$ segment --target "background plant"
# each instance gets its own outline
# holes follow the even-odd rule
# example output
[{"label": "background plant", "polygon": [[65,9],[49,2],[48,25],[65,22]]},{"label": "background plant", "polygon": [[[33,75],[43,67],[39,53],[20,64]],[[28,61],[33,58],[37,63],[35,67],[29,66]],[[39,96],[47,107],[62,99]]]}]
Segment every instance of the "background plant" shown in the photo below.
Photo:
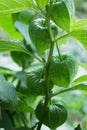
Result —
[{"label": "background plant", "polygon": [[[84,75],[76,79],[73,79],[75,75],[72,71],[72,69],[76,65],[68,66],[70,74],[74,74],[73,78],[69,81],[67,75],[68,71],[64,70],[64,75],[56,69],[57,65],[55,65],[55,62],[52,63],[53,56],[59,55],[59,59],[58,63],[64,60],[63,57],[63,53],[59,48],[61,44],[66,43],[69,37],[78,40],[86,49],[87,35],[87,19],[78,20],[75,16],[75,8],[73,0],[60,1],[51,1],[45,0],[44,2],[40,0],[32,1],[27,0],[25,1],[19,0],[21,1],[6,1],[6,2],[2,0],[0,4],[1,7],[0,12],[1,13],[0,18],[1,16],[0,24],[5,31],[7,31],[10,36],[9,38],[0,40],[0,52],[10,51],[13,59],[20,67],[21,65],[21,71],[17,72],[15,70],[11,70],[6,68],[1,68],[0,81],[1,82],[0,86],[1,114],[1,118],[0,127],[7,129],[5,130],[12,129],[33,129],[35,128],[40,129],[43,123],[48,126],[47,120],[45,124],[42,116],[45,114],[50,98],[51,98],[65,92],[73,90],[79,90],[86,91],[87,89],[86,80],[87,82],[87,75]],[[42,119],[37,120],[35,114],[35,110],[37,105],[40,100],[44,98],[45,96],[45,101],[42,109],[44,113],[40,115]],[[58,82],[57,84],[52,77],[56,77],[56,71],[58,71],[61,76],[62,84]],[[32,26],[33,22],[38,24],[41,28],[34,25]],[[30,81],[33,81],[28,83],[28,76],[30,77]],[[38,19],[43,20],[38,23]],[[31,94],[34,90],[36,93]],[[41,92],[37,92],[38,88]],[[56,49],[56,55],[54,50],[54,49]],[[54,71],[50,72],[52,68]],[[35,82],[34,86],[31,84]],[[55,84],[60,86],[56,87]],[[82,64],[78,65],[86,66]],[[53,25],[52,28],[51,21]],[[64,63],[63,67],[65,65],[65,61]],[[66,81],[63,83],[64,79]],[[35,41],[34,38],[32,38],[35,37]],[[40,35],[40,40],[39,38]],[[42,40],[42,45],[41,43]],[[7,122],[8,119],[8,124]]]}]

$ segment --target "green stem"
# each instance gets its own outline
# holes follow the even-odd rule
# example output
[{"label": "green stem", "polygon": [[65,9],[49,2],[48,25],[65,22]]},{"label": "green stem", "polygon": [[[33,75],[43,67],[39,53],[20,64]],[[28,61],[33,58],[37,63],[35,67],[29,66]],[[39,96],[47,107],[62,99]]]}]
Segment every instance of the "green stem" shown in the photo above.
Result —
[{"label": "green stem", "polygon": [[2,120],[2,114],[1,105],[0,108],[0,120]]},{"label": "green stem", "polygon": [[19,118],[22,122],[25,127],[27,128],[27,125],[19,112],[17,107],[16,106],[16,111]]},{"label": "green stem", "polygon": [[23,41],[24,46],[26,47],[23,52],[27,54],[33,58],[37,59],[37,60],[43,64],[44,64],[44,60],[40,57],[36,56],[38,55],[33,54],[30,52],[29,51],[27,48],[27,45],[25,39]]},{"label": "green stem", "polygon": [[65,37],[69,36],[69,33],[68,33],[64,35],[56,38],[54,41],[55,42],[56,42],[61,39],[63,38],[67,38]]},{"label": "green stem", "polygon": [[30,55],[33,59],[34,58],[44,65],[45,64],[43,60],[36,55],[34,55],[27,50],[26,49],[26,54]]},{"label": "green stem", "polygon": [[45,117],[46,108],[48,104],[49,100],[49,73],[50,61],[53,53],[53,49],[54,47],[52,43],[51,45],[53,46],[50,47],[50,51],[48,59],[46,64],[45,73],[45,79],[46,93],[45,102],[42,110],[43,112],[42,116],[41,114],[41,119],[38,125],[37,130],[40,130],[41,127]]},{"label": "green stem", "polygon": [[25,56],[23,54],[22,63],[22,71],[26,70],[25,69],[25,64],[26,66],[25,60]]},{"label": "green stem", "polygon": [[74,90],[76,90],[76,87],[78,86],[73,86],[75,87],[66,88],[68,89],[63,89],[57,92],[50,95],[50,98],[60,94],[66,92]]},{"label": "green stem", "polygon": [[51,30],[50,21],[50,16],[52,9],[52,2],[54,1],[50,0],[50,6],[49,10],[47,14],[46,21],[47,21],[48,31],[50,39],[50,50],[47,62],[46,61],[45,72],[45,78],[46,92],[46,98],[45,98],[47,101],[48,104],[49,96],[49,74],[50,64],[53,52],[54,48],[53,35]]},{"label": "green stem", "polygon": [[44,74],[45,78],[45,88],[46,92],[44,105],[42,110],[43,114],[41,116],[41,120],[40,120],[38,125],[37,130],[40,130],[43,122],[45,118],[45,114],[46,110],[49,100],[49,72],[50,64],[53,52],[54,48],[53,36],[52,35],[50,23],[50,17],[52,2],[52,0],[50,0],[50,8],[47,14],[46,21],[47,21],[48,31],[50,38],[50,50],[49,54],[45,67],[45,76]]},{"label": "green stem", "polygon": [[57,44],[57,41],[56,44],[57,49],[59,56],[61,62],[62,60],[62,58],[59,47]]}]

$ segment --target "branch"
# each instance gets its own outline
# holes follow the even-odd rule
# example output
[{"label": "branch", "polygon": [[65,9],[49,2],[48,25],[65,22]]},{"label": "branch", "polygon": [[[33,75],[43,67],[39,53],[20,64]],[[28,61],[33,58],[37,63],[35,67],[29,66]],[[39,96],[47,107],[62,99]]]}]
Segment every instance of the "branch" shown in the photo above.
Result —
[{"label": "branch", "polygon": [[45,88],[46,92],[44,105],[42,110],[43,112],[41,116],[41,120],[40,120],[38,125],[37,130],[40,130],[42,125],[45,118],[45,114],[46,110],[49,100],[49,73],[50,63],[52,56],[54,48],[53,36],[52,35],[50,23],[50,16],[52,4],[52,1],[50,0],[50,8],[47,14],[46,21],[47,21],[48,31],[50,38],[50,50],[49,54],[45,67],[45,72],[44,76],[45,80]]},{"label": "branch", "polygon": [[68,87],[70,88],[63,89],[50,95],[50,98],[60,94],[65,92],[70,91],[76,90],[76,87],[78,86],[74,86],[72,87]]},{"label": "branch", "polygon": [[56,38],[54,41],[55,42],[56,42],[61,39],[63,38],[67,38],[65,37],[69,36],[69,33],[68,33],[64,35]]}]

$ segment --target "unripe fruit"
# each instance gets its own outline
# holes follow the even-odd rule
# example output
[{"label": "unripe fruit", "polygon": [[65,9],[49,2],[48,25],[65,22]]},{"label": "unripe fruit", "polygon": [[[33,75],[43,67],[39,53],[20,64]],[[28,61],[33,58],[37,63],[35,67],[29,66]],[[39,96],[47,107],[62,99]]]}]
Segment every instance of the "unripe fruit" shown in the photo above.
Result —
[{"label": "unripe fruit", "polygon": [[[74,15],[74,11],[75,11],[74,7],[74,3],[73,0],[54,0],[52,6],[51,17],[54,22],[61,28],[66,31],[70,31],[71,21]],[[46,9],[47,9],[47,13],[50,8],[49,4]]]},{"label": "unripe fruit", "polygon": [[[40,95],[45,95],[46,91],[45,82],[45,80],[42,73],[43,70],[40,68],[41,69],[37,69],[37,70],[32,72],[28,74],[27,79],[27,83],[29,90],[29,92],[33,95],[39,96]],[[51,92],[52,87],[53,89],[53,84],[51,80],[49,80],[49,92]]]},{"label": "unripe fruit", "polygon": [[[43,124],[44,124],[50,128],[53,129],[55,129],[61,125],[66,121],[67,117],[67,111],[63,103],[59,102],[61,101],[57,102],[59,101],[54,99],[56,98],[52,99],[51,100],[46,109],[45,116],[44,121],[43,119]],[[41,118],[41,116],[43,113],[42,109],[43,111],[44,101],[43,99],[42,101],[40,101],[36,108],[36,109],[35,113],[38,120],[42,119]]]},{"label": "unripe fruit", "polygon": [[70,84],[74,78],[78,70],[78,64],[76,60],[73,56],[69,55],[62,55],[61,58],[62,56],[62,60],[59,60],[61,59],[57,56],[52,58],[51,64],[50,67],[50,75],[51,79],[53,82],[55,84],[59,86],[65,87],[69,87]]},{"label": "unripe fruit", "polygon": [[[48,30],[47,24],[45,19],[41,18],[39,18],[34,20],[33,20],[30,25],[29,28],[29,33],[31,40],[38,50],[42,53],[47,49],[50,47],[50,36]],[[50,24],[52,32],[54,39],[58,34],[58,29],[56,25],[54,25],[56,24],[51,21]]]}]

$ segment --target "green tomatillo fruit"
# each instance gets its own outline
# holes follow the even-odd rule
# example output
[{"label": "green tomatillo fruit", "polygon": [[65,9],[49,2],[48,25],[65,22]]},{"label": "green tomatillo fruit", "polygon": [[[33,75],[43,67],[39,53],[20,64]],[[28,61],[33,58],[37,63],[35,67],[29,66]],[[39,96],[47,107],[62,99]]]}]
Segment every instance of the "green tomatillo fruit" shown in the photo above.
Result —
[{"label": "green tomatillo fruit", "polygon": [[[52,98],[50,102],[49,102],[45,112],[44,114],[45,116],[43,120],[43,124],[44,124],[50,128],[53,129],[55,129],[61,125],[66,121],[67,117],[67,111],[65,106],[63,102],[62,102],[56,98],[57,99],[53,98]],[[44,100],[41,100],[37,106],[35,112],[37,118],[40,122],[41,118],[42,114],[43,114]]]},{"label": "green tomatillo fruit", "polygon": [[52,58],[51,64],[50,67],[50,75],[51,79],[53,82],[55,84],[62,87],[69,87],[70,84],[74,78],[78,70],[78,63],[74,57],[70,55],[63,55],[61,56],[62,60],[59,59],[61,58],[57,56]]},{"label": "green tomatillo fruit", "polygon": [[[61,28],[66,31],[70,31],[71,23],[72,19],[74,16],[75,9],[74,8],[74,4],[73,0],[54,0],[53,3],[51,10],[51,17],[54,22]],[[50,5],[48,5],[46,9],[47,9],[47,13],[49,9],[50,11]]]},{"label": "green tomatillo fruit", "polygon": [[[34,71],[29,73],[27,77],[27,83],[29,90],[29,92],[33,95],[39,96],[40,95],[45,95],[46,93],[46,86],[45,88],[46,84],[45,86],[45,80],[43,76],[43,71],[40,67],[40,69],[38,69]],[[51,80],[49,80],[49,92],[51,92],[52,87],[53,89],[53,84]]]},{"label": "green tomatillo fruit", "polygon": [[[50,37],[47,24],[46,20],[43,18],[38,18],[34,20],[33,20],[30,25],[29,28],[29,33],[31,40],[38,50],[42,53],[47,49],[50,47]],[[54,39],[58,34],[58,29],[56,25],[54,25],[56,24],[51,21],[50,24],[52,32]]]}]

